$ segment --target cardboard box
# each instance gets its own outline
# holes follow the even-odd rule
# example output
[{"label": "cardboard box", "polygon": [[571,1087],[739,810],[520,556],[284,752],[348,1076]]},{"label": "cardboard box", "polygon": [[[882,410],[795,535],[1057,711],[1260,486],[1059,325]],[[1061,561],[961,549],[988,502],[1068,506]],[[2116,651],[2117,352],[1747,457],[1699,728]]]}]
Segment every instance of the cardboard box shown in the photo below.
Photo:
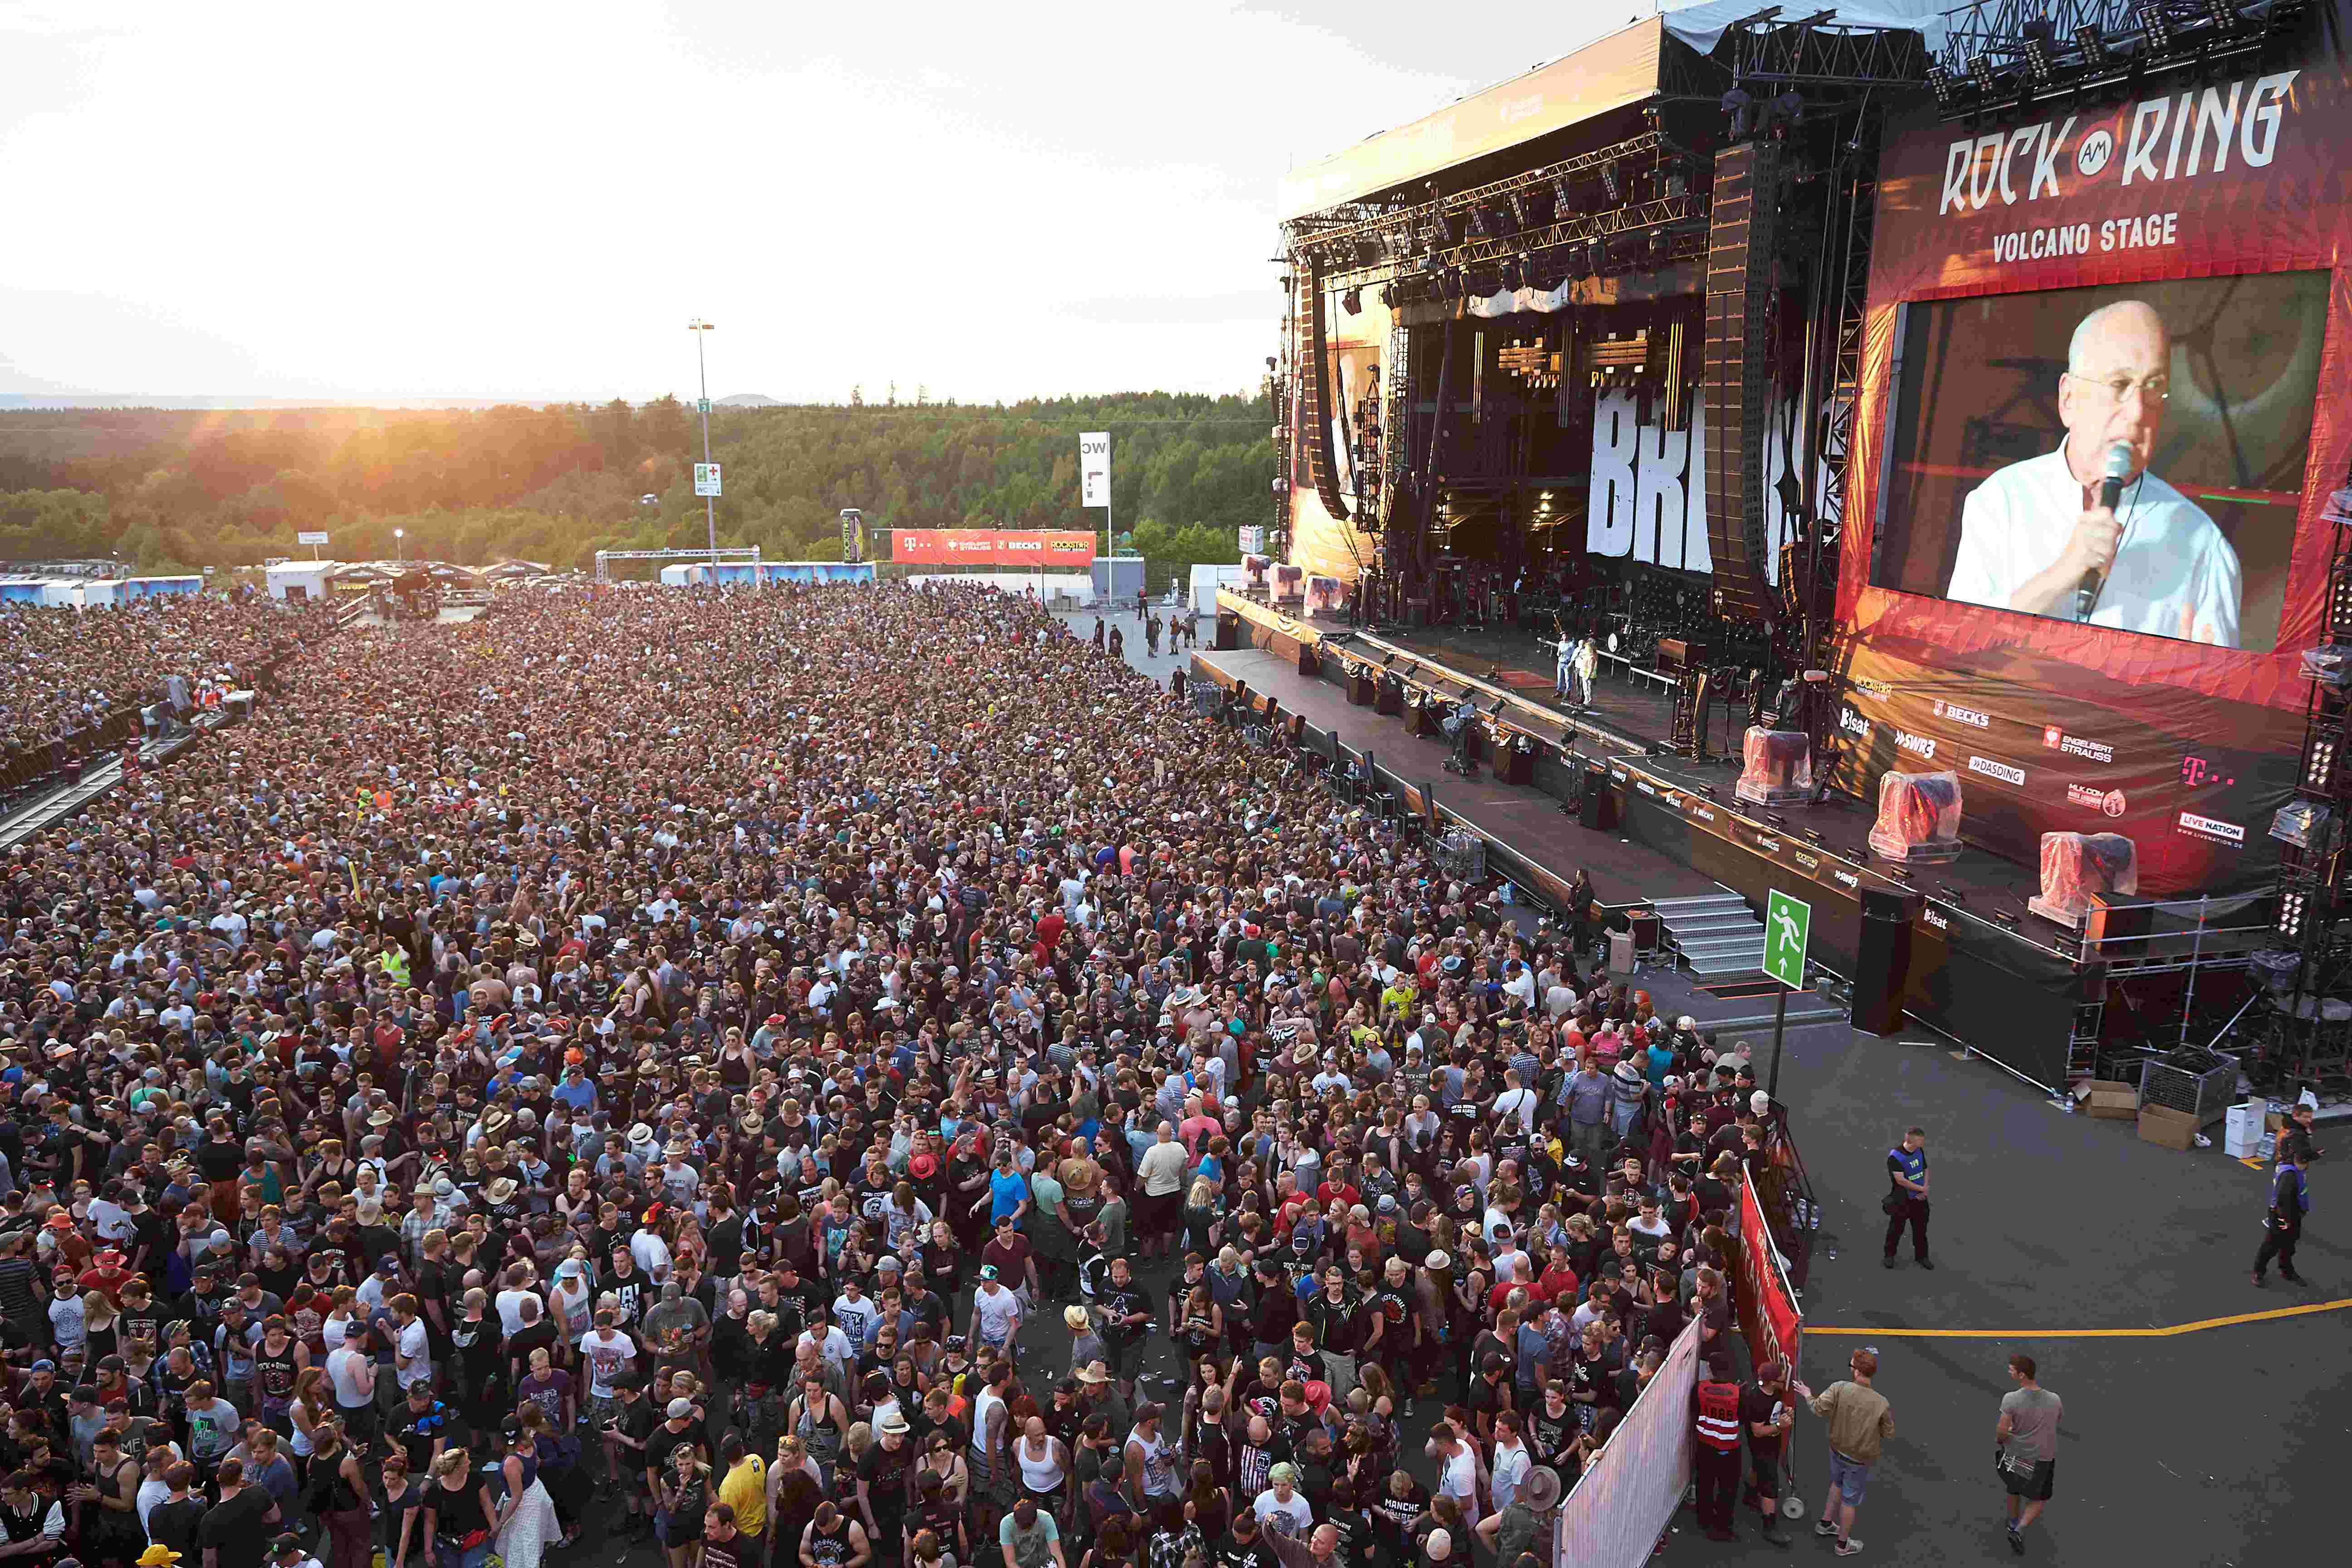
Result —
[{"label": "cardboard box", "polygon": [[2137,1089],[2134,1085],[2123,1081],[2092,1079],[2081,1086],[2086,1092],[2081,1105],[2081,1112],[2093,1118],[2130,1120],[2137,1117],[2139,1109]]},{"label": "cardboard box", "polygon": [[2138,1119],[2138,1135],[2141,1140],[2185,1152],[2193,1147],[2200,1124],[2194,1114],[2152,1104],[2141,1108]]}]

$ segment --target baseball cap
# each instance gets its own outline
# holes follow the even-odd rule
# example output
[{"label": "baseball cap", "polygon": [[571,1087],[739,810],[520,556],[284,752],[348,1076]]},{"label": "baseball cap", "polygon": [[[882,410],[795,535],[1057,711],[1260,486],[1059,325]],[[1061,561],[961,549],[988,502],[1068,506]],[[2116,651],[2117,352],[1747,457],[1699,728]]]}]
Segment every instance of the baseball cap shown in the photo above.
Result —
[{"label": "baseball cap", "polygon": [[694,1408],[691,1400],[684,1397],[677,1397],[671,1400],[667,1407],[666,1415],[671,1419],[682,1419],[691,1415]]}]

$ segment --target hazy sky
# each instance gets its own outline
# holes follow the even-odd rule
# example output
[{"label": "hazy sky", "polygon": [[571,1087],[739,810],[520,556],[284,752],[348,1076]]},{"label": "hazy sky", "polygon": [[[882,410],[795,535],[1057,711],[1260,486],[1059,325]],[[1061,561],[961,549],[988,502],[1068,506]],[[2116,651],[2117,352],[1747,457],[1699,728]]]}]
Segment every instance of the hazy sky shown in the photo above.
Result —
[{"label": "hazy sky", "polygon": [[0,168],[11,233],[0,248],[0,392],[632,399],[695,390],[690,315],[712,319],[710,393],[845,400],[852,387],[971,400],[1150,387],[1222,393],[1254,384],[1278,318],[1275,188],[1282,172],[1570,50],[1601,29],[1598,20],[1457,27],[1420,4],[1269,7],[1202,0],[1171,5],[767,5],[420,0],[395,7],[131,0],[0,0]]}]

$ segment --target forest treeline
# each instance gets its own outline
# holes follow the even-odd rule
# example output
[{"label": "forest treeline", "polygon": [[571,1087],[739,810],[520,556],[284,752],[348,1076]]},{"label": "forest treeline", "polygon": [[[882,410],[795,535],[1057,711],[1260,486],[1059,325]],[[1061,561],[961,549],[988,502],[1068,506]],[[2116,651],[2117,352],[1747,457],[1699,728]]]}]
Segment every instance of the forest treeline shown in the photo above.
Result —
[{"label": "forest treeline", "polygon": [[[340,408],[241,411],[0,410],[0,558],[120,556],[146,572],[240,566],[298,553],[298,531],[326,531],[331,557],[390,558],[402,528],[406,555],[479,564],[509,557],[585,566],[598,549],[701,545],[704,509],[692,491],[692,464],[701,457],[699,420],[692,405],[667,397],[643,405],[505,405],[476,411]],[[767,559],[838,558],[840,509],[861,507],[870,527],[1102,528],[1102,512],[1078,507],[1077,448],[1080,431],[1109,430],[1113,444],[1113,521],[1155,569],[1234,559],[1236,526],[1271,521],[1275,455],[1265,399],[1149,393],[981,406],[931,404],[717,407],[711,416],[712,456],[723,465],[725,493],[717,509],[721,544],[758,544]]]}]

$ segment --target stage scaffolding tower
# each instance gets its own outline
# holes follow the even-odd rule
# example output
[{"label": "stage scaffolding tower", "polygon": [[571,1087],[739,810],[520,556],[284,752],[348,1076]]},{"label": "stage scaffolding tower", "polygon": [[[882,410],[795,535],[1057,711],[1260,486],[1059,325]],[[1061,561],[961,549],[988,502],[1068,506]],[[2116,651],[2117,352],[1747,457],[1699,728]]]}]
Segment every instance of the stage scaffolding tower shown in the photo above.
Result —
[{"label": "stage scaffolding tower", "polygon": [[[2275,951],[2294,952],[2298,958],[2285,1018],[2295,1047],[2289,1070],[2299,1076],[2345,1071],[2345,1046],[2341,1026],[2332,1033],[2323,1025],[2317,1002],[2332,998],[2352,984],[2352,861],[2347,861],[2345,825],[2352,814],[2352,660],[2307,659],[2306,721],[2294,799],[2272,831],[2281,841],[2275,890]],[[2324,509],[2331,531],[2326,623],[2330,650],[2352,645],[2352,471]],[[2323,819],[2299,824],[2304,843],[2284,837],[2293,814],[2325,807]]]}]

